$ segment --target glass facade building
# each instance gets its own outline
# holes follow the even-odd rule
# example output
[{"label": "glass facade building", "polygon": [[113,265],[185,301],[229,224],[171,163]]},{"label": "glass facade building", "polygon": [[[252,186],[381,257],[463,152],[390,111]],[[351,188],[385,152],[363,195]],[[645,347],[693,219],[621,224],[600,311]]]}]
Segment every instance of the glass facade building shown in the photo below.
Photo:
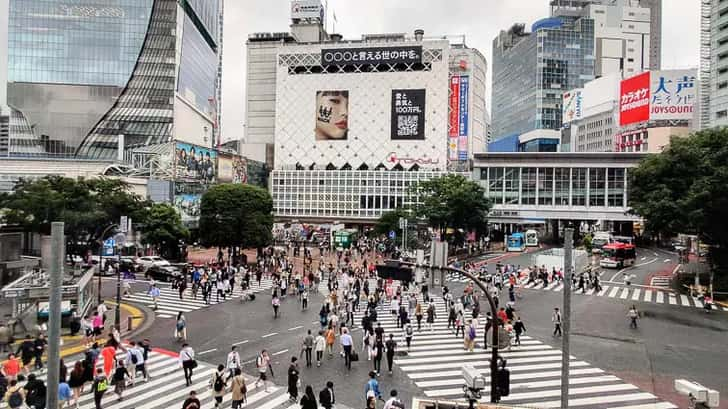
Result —
[{"label": "glass facade building", "polygon": [[590,18],[557,17],[534,23],[531,33],[525,32],[522,25],[517,25],[507,31],[502,31],[493,43],[493,108],[492,139],[496,140],[509,135],[522,134],[535,129],[546,129],[559,130],[562,124],[561,114],[562,92],[581,87],[586,83],[594,79],[594,22]]},{"label": "glass facade building", "polygon": [[207,116],[211,113],[210,105],[217,96],[219,0],[72,0],[61,2],[54,0],[10,0],[8,34],[8,104],[12,110],[6,157],[75,157],[112,160],[118,156],[119,135],[123,134],[125,149],[167,142],[173,138],[176,95],[183,97]]}]

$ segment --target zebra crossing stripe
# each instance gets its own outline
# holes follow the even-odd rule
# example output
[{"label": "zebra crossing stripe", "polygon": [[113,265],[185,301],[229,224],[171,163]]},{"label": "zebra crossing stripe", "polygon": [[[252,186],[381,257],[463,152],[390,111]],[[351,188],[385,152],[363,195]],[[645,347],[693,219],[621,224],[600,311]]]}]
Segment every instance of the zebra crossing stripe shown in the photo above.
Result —
[{"label": "zebra crossing stripe", "polygon": [[[511,381],[542,378],[557,377],[561,376],[561,371],[552,370],[553,371],[519,373],[511,373],[510,378]],[[425,381],[415,382],[416,386],[422,388],[444,386],[463,383],[462,381],[457,379],[444,379],[446,380]],[[585,368],[581,369],[570,369],[570,375],[579,375],[602,374],[604,371],[598,368]],[[486,381],[489,382],[489,373],[486,371],[481,374],[486,377]],[[455,371],[451,376],[457,376],[461,375],[461,371]],[[444,371],[442,376],[449,376]],[[462,392],[462,387],[457,391]]]},{"label": "zebra crossing stripe", "polygon": [[[455,371],[448,371],[426,372],[406,374],[412,379],[428,379],[446,377],[462,377],[462,370],[457,370]],[[525,365],[521,365],[517,367],[509,368],[512,378],[514,373],[525,371],[551,369],[559,369],[558,373],[560,374],[561,363],[559,362]],[[571,368],[576,368],[589,366],[588,362],[573,360],[569,362]],[[488,375],[489,371],[488,368],[484,368],[478,371],[484,375]],[[595,368],[589,368],[594,369],[603,372],[601,369]],[[526,372],[526,375],[529,375],[533,372]]]},{"label": "zebra crossing stripe", "polygon": [[[569,407],[584,406],[589,407],[596,404],[605,404],[628,401],[649,400],[656,400],[655,396],[649,393],[641,392],[643,393],[636,393],[613,395],[584,398],[576,398],[568,400]],[[553,401],[528,402],[528,405],[533,407],[550,409],[551,408],[561,408],[561,400],[557,400]],[[486,402],[482,398],[481,401]]]},{"label": "zebra crossing stripe", "polygon": [[599,296],[603,296],[610,287],[611,286],[605,285],[602,289],[597,295]]},{"label": "zebra crossing stripe", "polygon": [[669,304],[672,305],[677,305],[677,298],[672,294],[668,294]]},{"label": "zebra crossing stripe", "polygon": [[637,288],[636,287],[633,291],[632,298],[630,298],[634,301],[639,301],[639,298],[641,294],[641,290]]},{"label": "zebra crossing stripe", "polygon": [[644,295],[643,301],[647,302],[651,302],[652,300],[652,295],[653,291],[649,289],[646,289]]},{"label": "zebra crossing stripe", "polygon": [[657,291],[656,294],[656,302],[660,304],[664,303],[664,293],[661,291]]},{"label": "zebra crossing stripe", "polygon": [[609,298],[614,298],[619,290],[620,288],[621,287],[614,286],[608,295]]},{"label": "zebra crossing stripe", "polygon": [[[515,383],[511,375],[510,392],[515,393],[513,391],[533,389],[548,387],[560,387],[561,383],[560,379],[544,381],[531,381],[520,383]],[[425,393],[429,397],[440,397],[456,395],[462,395],[463,391],[462,384],[463,380],[453,379],[446,385],[456,385],[459,387],[453,388],[429,390]],[[583,385],[602,382],[611,382],[620,381],[620,379],[612,375],[605,375],[601,376],[574,378],[569,379],[569,385]],[[486,383],[489,384],[490,378],[485,376]],[[537,372],[534,377],[540,377]]]},{"label": "zebra crossing stripe", "polygon": [[627,298],[629,294],[629,288],[625,288],[627,287],[623,288],[620,297],[620,299],[627,299]]},{"label": "zebra crossing stripe", "polygon": [[683,294],[680,294],[680,301],[682,305],[686,306],[690,306],[689,300],[687,296]]},{"label": "zebra crossing stripe", "polygon": [[612,407],[609,409],[676,409],[678,407],[668,402],[656,402],[658,403],[643,404],[626,406]]},{"label": "zebra crossing stripe", "polygon": [[696,297],[692,297],[692,299],[696,308],[703,308],[704,306],[702,302]]}]

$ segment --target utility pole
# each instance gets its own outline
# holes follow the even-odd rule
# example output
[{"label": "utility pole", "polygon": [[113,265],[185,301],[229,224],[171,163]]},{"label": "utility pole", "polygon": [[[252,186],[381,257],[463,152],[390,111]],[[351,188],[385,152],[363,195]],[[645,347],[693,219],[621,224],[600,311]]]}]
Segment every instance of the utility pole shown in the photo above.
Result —
[{"label": "utility pole", "polygon": [[565,272],[563,294],[562,323],[562,356],[561,389],[561,409],[568,408],[570,356],[569,348],[570,326],[571,298],[573,271],[572,267],[573,253],[573,228],[567,227],[564,231],[565,240],[564,245],[564,268]]},{"label": "utility pole", "polygon": [[49,316],[48,323],[48,358],[47,389],[46,400],[48,408],[58,408],[58,394],[60,371],[60,342],[61,320],[61,292],[63,271],[64,245],[64,222],[51,222],[51,251],[50,276]]}]

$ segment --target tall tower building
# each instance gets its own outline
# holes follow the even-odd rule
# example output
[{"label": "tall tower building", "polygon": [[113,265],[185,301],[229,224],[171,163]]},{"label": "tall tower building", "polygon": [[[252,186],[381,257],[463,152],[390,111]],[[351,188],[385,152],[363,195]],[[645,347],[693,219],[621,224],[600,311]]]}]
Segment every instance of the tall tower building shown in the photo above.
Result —
[{"label": "tall tower building", "polygon": [[650,50],[649,54],[650,58],[650,70],[661,70],[661,44],[662,22],[662,0],[640,0],[639,5],[650,10]]},{"label": "tall tower building", "polygon": [[[707,92],[707,98],[700,101],[703,107],[708,106],[708,112],[704,115],[702,127],[728,126],[728,3],[718,0],[703,0],[701,12],[703,16],[701,28],[709,30],[709,43],[706,41],[701,48],[701,72],[704,76],[707,72],[708,81],[707,90],[700,89]],[[704,31],[701,39],[706,40]],[[706,97],[706,92],[702,92],[702,96]],[[709,58],[702,58],[708,54]]]},{"label": "tall tower building", "polygon": [[176,139],[212,147],[216,116],[215,103],[218,98],[219,34],[220,0],[77,0],[73,2],[60,2],[53,0],[9,0],[8,48],[8,104],[12,110],[7,156],[70,157],[113,159],[123,150],[168,142]]}]

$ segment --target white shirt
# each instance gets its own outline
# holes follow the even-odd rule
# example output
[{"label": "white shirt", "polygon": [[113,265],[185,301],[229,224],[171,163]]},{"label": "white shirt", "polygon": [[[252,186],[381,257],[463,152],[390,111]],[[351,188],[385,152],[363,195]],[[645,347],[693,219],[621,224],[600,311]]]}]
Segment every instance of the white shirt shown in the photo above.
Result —
[{"label": "white shirt", "polygon": [[97,311],[100,316],[103,316],[108,310],[108,309],[103,302],[97,306]]},{"label": "white shirt", "polygon": [[393,405],[394,402],[400,400],[396,397],[390,397],[392,398],[388,399],[383,407],[383,409],[391,409],[398,408],[398,407]]},{"label": "white shirt", "polygon": [[324,351],[326,342],[324,337],[320,335],[319,335],[315,338],[314,343],[316,352],[317,351]]},{"label": "white shirt", "polygon": [[238,352],[236,351],[231,351],[227,356],[227,360],[226,367],[229,369],[234,369],[239,368],[240,364],[240,357]]},{"label": "white shirt", "polygon": [[185,362],[183,361],[193,360],[195,356],[195,354],[192,348],[190,347],[186,347],[181,350],[179,357],[180,363]]}]

